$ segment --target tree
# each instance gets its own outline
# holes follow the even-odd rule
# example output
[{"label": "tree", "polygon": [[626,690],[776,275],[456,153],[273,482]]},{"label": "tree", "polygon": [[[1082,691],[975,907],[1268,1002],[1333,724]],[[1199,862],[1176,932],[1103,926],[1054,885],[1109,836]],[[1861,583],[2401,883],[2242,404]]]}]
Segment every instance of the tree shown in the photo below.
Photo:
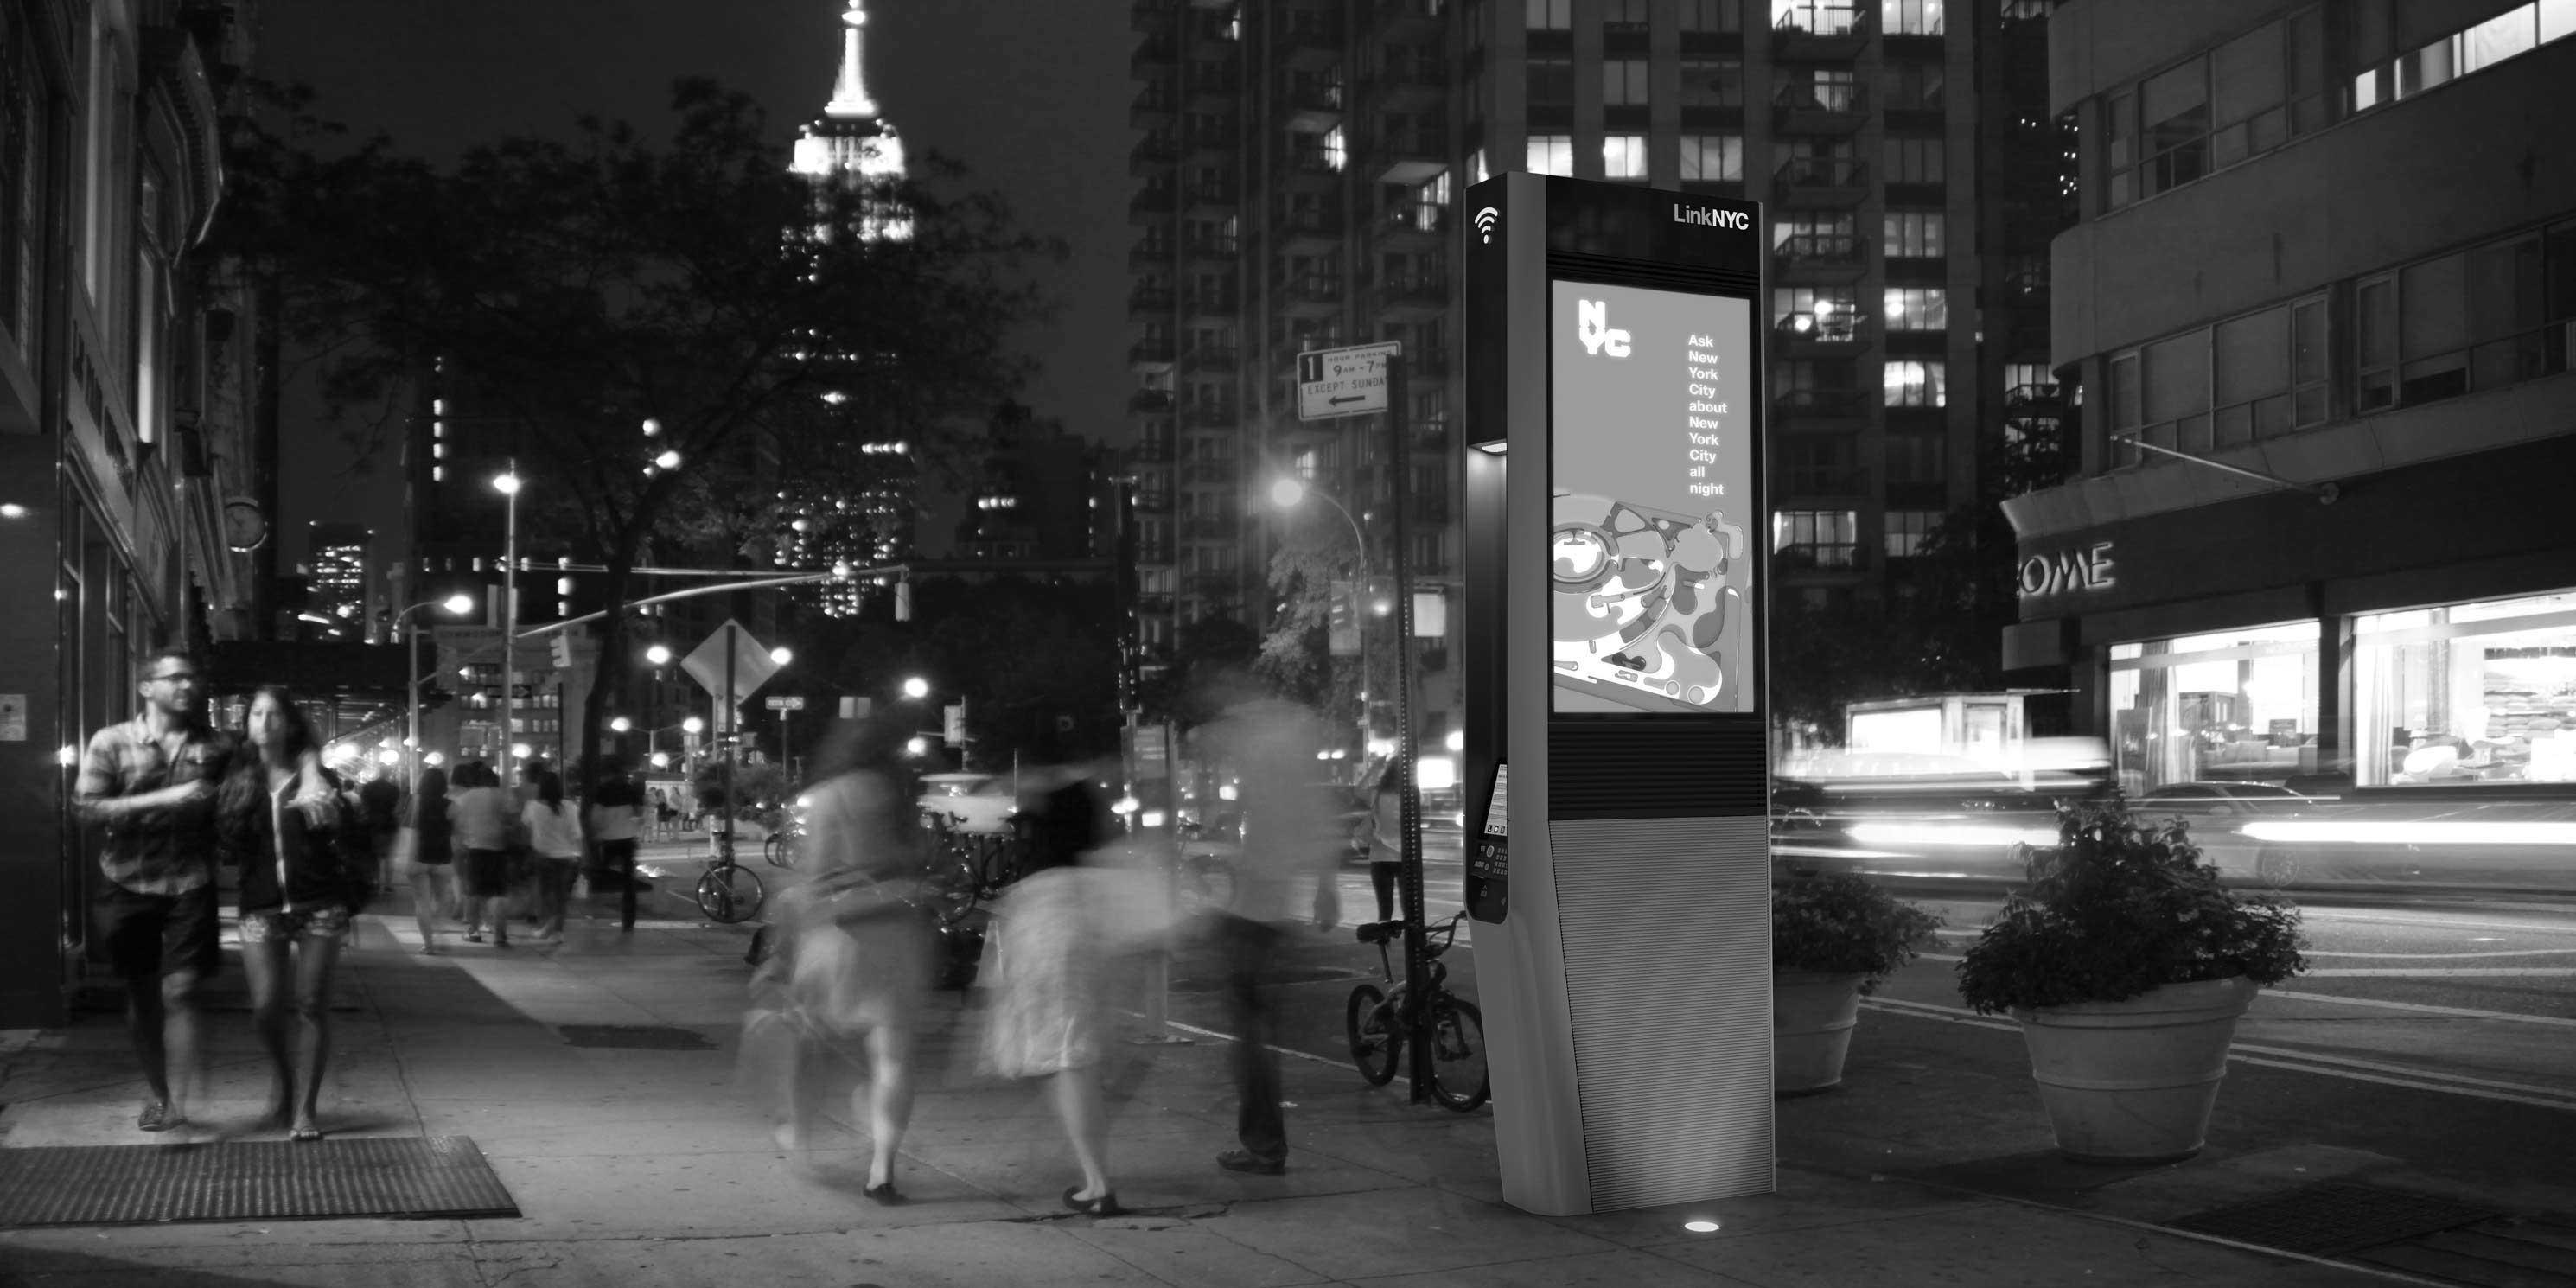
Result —
[{"label": "tree", "polygon": [[[933,180],[815,183],[796,173],[753,100],[704,80],[680,80],[672,93],[677,125],[668,143],[650,142],[629,125],[584,118],[572,142],[518,136],[478,148],[445,170],[398,154],[381,140],[334,154],[304,95],[280,94],[284,129],[247,128],[231,142],[243,195],[227,205],[225,244],[271,283],[291,329],[324,356],[327,389],[342,400],[392,400],[433,370],[482,417],[514,426],[532,529],[549,526],[606,567],[602,671],[584,715],[586,759],[595,762],[605,705],[633,667],[623,636],[632,570],[652,551],[716,547],[738,558],[770,555],[798,498],[864,492],[891,471],[954,469],[969,449],[959,424],[1012,389],[1027,363],[1001,349],[1002,337],[1043,304],[1021,270],[1056,247],[1013,230],[1001,200],[987,193],[943,194],[958,171],[934,158],[920,166]],[[904,453],[856,451],[858,444],[897,442]]]}]

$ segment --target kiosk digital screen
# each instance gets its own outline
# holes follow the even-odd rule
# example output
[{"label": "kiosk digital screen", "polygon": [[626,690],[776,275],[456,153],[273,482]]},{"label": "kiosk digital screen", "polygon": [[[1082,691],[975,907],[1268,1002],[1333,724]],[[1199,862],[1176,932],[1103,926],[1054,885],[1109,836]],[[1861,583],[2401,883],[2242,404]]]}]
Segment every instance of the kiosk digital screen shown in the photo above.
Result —
[{"label": "kiosk digital screen", "polygon": [[1746,713],[1754,710],[1752,610],[1760,551],[1746,536],[1762,529],[1754,507],[1751,303],[1745,299],[1556,279],[1550,283],[1552,709],[1559,713]]}]

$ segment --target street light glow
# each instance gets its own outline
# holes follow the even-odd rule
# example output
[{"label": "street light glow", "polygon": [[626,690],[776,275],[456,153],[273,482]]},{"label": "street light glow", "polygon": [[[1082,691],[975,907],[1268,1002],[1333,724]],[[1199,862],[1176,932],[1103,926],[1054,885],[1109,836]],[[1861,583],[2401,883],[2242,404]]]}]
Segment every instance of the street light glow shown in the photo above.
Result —
[{"label": "street light glow", "polygon": [[681,460],[680,454],[675,450],[667,450],[655,458],[654,463],[662,469],[672,469],[677,467]]},{"label": "street light glow", "polygon": [[670,762],[669,754],[664,752],[656,751],[650,754],[649,763],[656,769],[667,768]]},{"label": "street light glow", "polygon": [[1307,489],[1302,481],[1293,477],[1281,477],[1270,485],[1269,496],[1273,505],[1281,510],[1292,509],[1299,505],[1305,497]]},{"label": "street light glow", "polygon": [[665,645],[657,643],[647,647],[644,655],[649,664],[657,667],[666,665],[672,660],[672,651]]},{"label": "street light glow", "polygon": [[513,495],[520,490],[521,480],[513,473],[504,473],[492,479],[492,487],[505,495]]},{"label": "street light glow", "polygon": [[513,743],[510,749],[513,759],[524,761],[533,756],[533,748],[527,743]]},{"label": "street light glow", "polygon": [[441,601],[440,606],[450,614],[461,615],[471,611],[476,604],[472,596],[459,592]]},{"label": "street light glow", "polygon": [[931,689],[925,678],[918,676],[908,677],[903,683],[902,688],[904,696],[909,699],[919,700],[926,697]]},{"label": "street light glow", "polygon": [[691,716],[682,721],[682,728],[685,733],[694,735],[703,732],[706,723],[699,717]]},{"label": "street light glow", "polygon": [[650,437],[658,435],[661,430],[661,425],[658,419],[648,418],[642,422],[642,432],[645,436]]},{"label": "street light glow", "polygon": [[773,648],[770,652],[771,659],[779,665],[784,666],[792,662],[793,658],[793,651],[789,647],[782,645]]},{"label": "street light glow", "polygon": [[916,736],[908,740],[906,747],[908,754],[918,756],[926,754],[928,747],[927,738]]},{"label": "street light glow", "polygon": [[618,716],[612,718],[609,722],[609,726],[612,731],[619,733],[628,732],[632,727],[631,721],[627,717]]}]

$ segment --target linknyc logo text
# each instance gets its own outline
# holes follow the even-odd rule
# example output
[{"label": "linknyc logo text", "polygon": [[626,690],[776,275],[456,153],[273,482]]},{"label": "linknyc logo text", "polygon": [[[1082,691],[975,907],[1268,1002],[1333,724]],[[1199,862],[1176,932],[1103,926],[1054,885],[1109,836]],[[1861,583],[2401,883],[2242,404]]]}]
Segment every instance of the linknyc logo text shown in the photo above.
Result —
[{"label": "linknyc logo text", "polygon": [[1673,207],[1673,222],[1729,229],[1739,231],[1750,231],[1752,225],[1750,212],[1730,210],[1714,210],[1684,207],[1676,203]]},{"label": "linknyc logo text", "polygon": [[1608,328],[1606,317],[1606,301],[1578,299],[1578,338],[1590,355],[1623,359],[1631,355],[1630,331]]}]

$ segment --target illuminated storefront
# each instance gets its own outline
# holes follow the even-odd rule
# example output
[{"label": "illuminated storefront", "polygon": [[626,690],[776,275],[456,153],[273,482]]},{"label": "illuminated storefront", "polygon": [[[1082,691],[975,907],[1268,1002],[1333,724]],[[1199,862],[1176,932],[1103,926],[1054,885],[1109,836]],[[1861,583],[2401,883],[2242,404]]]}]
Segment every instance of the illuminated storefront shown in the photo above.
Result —
[{"label": "illuminated storefront", "polygon": [[2319,624],[2311,620],[2111,645],[2108,663],[2112,758],[2119,785],[2130,794],[2187,781],[2250,781],[2282,784],[2294,775],[2319,772]]},{"label": "illuminated storefront", "polygon": [[2566,784],[2576,791],[2576,589],[2552,594],[2361,615],[2354,624],[2353,659],[2357,786],[2369,787],[2521,782]]}]

